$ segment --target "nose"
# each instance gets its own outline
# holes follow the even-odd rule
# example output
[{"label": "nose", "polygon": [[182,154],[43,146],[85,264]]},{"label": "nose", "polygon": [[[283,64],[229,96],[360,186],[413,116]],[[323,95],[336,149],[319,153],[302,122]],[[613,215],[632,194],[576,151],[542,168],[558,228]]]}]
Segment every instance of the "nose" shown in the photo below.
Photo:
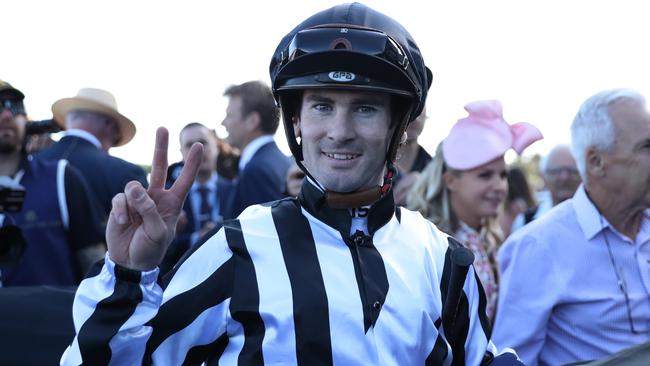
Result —
[{"label": "nose", "polygon": [[354,122],[347,112],[344,110],[339,110],[331,121],[327,127],[327,137],[331,140],[337,142],[345,142],[350,141],[354,139],[356,135],[354,126]]}]

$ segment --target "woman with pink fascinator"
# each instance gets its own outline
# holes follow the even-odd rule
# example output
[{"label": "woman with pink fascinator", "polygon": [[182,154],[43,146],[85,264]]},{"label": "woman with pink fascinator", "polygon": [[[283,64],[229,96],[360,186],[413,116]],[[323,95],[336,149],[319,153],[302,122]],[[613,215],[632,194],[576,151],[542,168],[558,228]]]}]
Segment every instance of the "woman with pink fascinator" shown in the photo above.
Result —
[{"label": "woman with pink fascinator", "polygon": [[465,244],[475,254],[474,267],[484,288],[487,299],[487,315],[493,321],[496,310],[498,290],[498,266],[496,262],[498,247],[504,239],[497,218],[507,194],[507,179],[504,153],[511,148],[520,154],[529,145],[542,138],[540,131],[533,125],[523,122],[510,125],[503,119],[501,103],[496,100],[471,102],[464,107],[470,115],[458,121],[453,127],[449,135],[439,145],[433,159],[422,172],[407,199],[407,207],[419,212],[434,223],[442,230]]}]

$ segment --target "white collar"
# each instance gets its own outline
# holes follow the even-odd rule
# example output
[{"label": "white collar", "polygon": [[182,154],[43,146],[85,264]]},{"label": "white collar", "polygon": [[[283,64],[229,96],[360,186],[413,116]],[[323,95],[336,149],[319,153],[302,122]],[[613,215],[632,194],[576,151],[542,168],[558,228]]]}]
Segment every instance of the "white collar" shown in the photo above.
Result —
[{"label": "white collar", "polygon": [[239,171],[242,171],[247,164],[252,158],[259,149],[264,145],[273,141],[273,135],[264,135],[256,138],[246,145],[241,154],[239,162]]},{"label": "white collar", "polygon": [[197,191],[200,187],[204,186],[211,190],[216,189],[216,186],[218,178],[218,174],[213,172],[210,178],[204,183],[200,183],[196,181],[194,181],[191,187],[192,192],[193,191]]},{"label": "white collar", "polygon": [[98,148],[98,149],[102,150],[102,146],[100,142],[95,136],[88,132],[84,130],[78,129],[70,129],[65,131],[65,136],[75,136],[83,139],[88,141]]}]

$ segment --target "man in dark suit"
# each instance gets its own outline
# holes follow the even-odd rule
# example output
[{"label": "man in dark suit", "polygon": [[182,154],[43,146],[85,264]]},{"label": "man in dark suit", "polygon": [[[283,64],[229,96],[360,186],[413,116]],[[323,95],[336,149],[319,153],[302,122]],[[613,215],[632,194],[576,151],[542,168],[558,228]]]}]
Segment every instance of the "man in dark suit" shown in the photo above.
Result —
[{"label": "man in dark suit", "polygon": [[228,132],[227,142],[242,151],[239,163],[239,175],[235,182],[236,186],[235,191],[222,206],[222,216],[227,219],[236,217],[247,207],[254,204],[276,200],[284,197],[286,173],[290,165],[290,159],[279,150],[273,138],[279,124],[279,111],[274,101],[270,87],[259,81],[252,81],[239,85],[232,86],[226,89],[224,95],[230,98],[226,112],[226,116],[222,123]]},{"label": "man in dark suit", "polygon": [[69,163],[80,171],[98,200],[106,219],[110,211],[112,198],[118,193],[123,191],[126,183],[132,180],[137,180],[147,187],[146,174],[141,167],[108,154],[110,148],[124,145],[134,137],[136,130],[135,125],[127,118],[118,112],[116,101],[112,94],[107,91],[99,89],[86,88],[80,90],[76,97],[61,99],[53,104],[52,111],[55,119],[60,126],[66,130],[65,136],[56,143],[36,155],[46,159],[67,159]]},{"label": "man in dark suit", "polygon": [[[218,175],[217,170],[217,137],[214,131],[199,122],[192,122],[183,127],[179,135],[182,159],[177,165],[181,167],[188,156],[191,146],[197,142],[203,144],[203,156],[196,178],[185,200],[174,240],[170,246],[160,267],[162,273],[168,271],[183,255],[186,251],[194,246],[203,235],[221,225],[222,220],[221,211],[221,205],[231,193],[233,182]],[[171,186],[177,176],[172,175],[167,178],[167,185]]]}]

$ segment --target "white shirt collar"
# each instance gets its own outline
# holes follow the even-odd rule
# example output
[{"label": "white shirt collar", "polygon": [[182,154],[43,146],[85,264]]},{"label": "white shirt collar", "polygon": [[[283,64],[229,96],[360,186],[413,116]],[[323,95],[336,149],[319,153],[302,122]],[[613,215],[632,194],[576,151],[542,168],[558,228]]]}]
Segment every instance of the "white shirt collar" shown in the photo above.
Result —
[{"label": "white shirt collar", "polygon": [[[583,183],[581,184],[574,195],[572,201],[573,207],[576,213],[576,217],[579,224],[585,237],[585,239],[590,240],[593,238],[603,230],[608,228],[621,236],[625,236],[615,229],[600,212],[588,196]],[[648,228],[648,218],[650,218],[650,209],[646,209],[644,212],[644,217],[639,230],[639,234]]]},{"label": "white shirt collar", "polygon": [[65,131],[65,136],[75,136],[84,139],[88,141],[94,145],[99,149],[101,150],[102,148],[100,141],[93,135],[90,133],[84,130],[78,129],[69,129]]},{"label": "white shirt collar", "polygon": [[191,187],[191,191],[198,191],[198,188],[202,186],[206,186],[210,191],[215,190],[216,190],[216,186],[218,178],[218,174],[217,173],[213,173],[209,179],[209,180],[204,183],[200,183],[196,181],[194,181]]},{"label": "white shirt collar", "polygon": [[574,195],[572,201],[573,207],[576,213],[576,217],[579,224],[585,237],[585,239],[590,240],[602,230],[609,225],[604,223],[606,222],[601,220],[601,214],[597,208],[590,199],[587,194],[583,184],[581,184]]},{"label": "white shirt collar", "polygon": [[243,150],[240,157],[239,164],[239,171],[242,171],[246,165],[252,158],[259,149],[264,145],[273,141],[273,135],[263,135],[253,140],[248,144],[246,146]]}]

